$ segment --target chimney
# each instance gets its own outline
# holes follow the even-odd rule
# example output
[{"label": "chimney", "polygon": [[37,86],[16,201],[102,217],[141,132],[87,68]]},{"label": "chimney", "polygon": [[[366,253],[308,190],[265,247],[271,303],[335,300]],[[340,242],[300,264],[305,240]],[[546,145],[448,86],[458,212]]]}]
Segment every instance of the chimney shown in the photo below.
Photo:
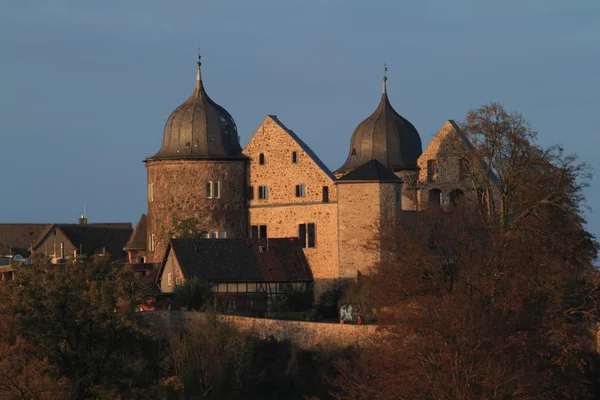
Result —
[{"label": "chimney", "polygon": [[78,223],[81,224],[86,224],[88,223],[87,221],[87,217],[86,219],[85,215],[80,215],[82,216],[78,219]]}]

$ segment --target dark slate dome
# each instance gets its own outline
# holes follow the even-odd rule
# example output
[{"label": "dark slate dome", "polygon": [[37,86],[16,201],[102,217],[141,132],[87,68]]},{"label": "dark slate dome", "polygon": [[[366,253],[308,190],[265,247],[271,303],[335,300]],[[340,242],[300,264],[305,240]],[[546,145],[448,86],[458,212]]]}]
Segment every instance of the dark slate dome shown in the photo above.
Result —
[{"label": "dark slate dome", "polygon": [[236,124],[230,114],[222,107],[214,102],[207,94],[202,83],[201,72],[201,63],[197,62],[198,68],[196,87],[189,98],[172,112],[165,125],[163,143],[159,151],[147,160],[178,159],[242,159],[246,158],[242,153],[242,149],[239,142]]},{"label": "dark slate dome", "polygon": [[420,137],[415,127],[407,120],[398,114],[391,105],[387,95],[386,84],[387,77],[384,77],[383,91],[380,103],[374,113],[358,125],[352,136],[350,147],[350,153],[345,163],[335,173],[345,173],[351,171],[371,160],[376,160],[392,171],[417,169],[417,159],[422,153],[422,146]]}]

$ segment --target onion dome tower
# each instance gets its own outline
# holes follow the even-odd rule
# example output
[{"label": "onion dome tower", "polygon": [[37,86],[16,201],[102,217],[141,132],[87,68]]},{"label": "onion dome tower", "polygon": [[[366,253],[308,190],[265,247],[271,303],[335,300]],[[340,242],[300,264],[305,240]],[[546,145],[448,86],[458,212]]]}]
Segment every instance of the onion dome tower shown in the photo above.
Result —
[{"label": "onion dome tower", "polygon": [[358,125],[352,136],[349,156],[343,165],[335,172],[336,176],[342,176],[371,160],[376,160],[393,171],[417,170],[417,160],[423,151],[420,137],[416,129],[410,122],[395,111],[388,98],[386,84],[388,76],[384,75],[382,96],[376,111]]},{"label": "onion dome tower", "polygon": [[245,192],[248,159],[242,152],[235,123],[231,115],[222,107],[213,101],[206,93],[201,74],[201,64],[199,56],[195,88],[189,98],[171,113],[165,125],[162,146],[156,154],[146,159],[148,183],[147,249],[149,262],[161,262],[169,239],[177,233],[173,226],[174,220],[194,220],[205,237],[246,237],[248,230],[247,223],[248,219]]}]

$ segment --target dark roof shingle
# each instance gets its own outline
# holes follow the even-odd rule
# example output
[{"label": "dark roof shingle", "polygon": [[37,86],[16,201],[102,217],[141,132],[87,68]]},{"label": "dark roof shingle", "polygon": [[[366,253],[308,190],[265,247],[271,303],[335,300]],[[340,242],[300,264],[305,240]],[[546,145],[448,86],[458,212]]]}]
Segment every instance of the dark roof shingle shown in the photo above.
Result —
[{"label": "dark roof shingle", "polygon": [[387,183],[402,183],[402,180],[393,173],[390,169],[386,167],[377,160],[373,159],[360,166],[349,173],[338,179],[338,183],[353,181],[369,181]]},{"label": "dark roof shingle", "polygon": [[[306,257],[295,238],[268,239],[268,247],[266,239],[174,239],[170,241],[169,247],[176,257],[186,277],[195,276],[211,282],[280,282],[309,281],[313,279]],[[162,264],[158,278],[159,280],[166,261],[166,257]]]}]

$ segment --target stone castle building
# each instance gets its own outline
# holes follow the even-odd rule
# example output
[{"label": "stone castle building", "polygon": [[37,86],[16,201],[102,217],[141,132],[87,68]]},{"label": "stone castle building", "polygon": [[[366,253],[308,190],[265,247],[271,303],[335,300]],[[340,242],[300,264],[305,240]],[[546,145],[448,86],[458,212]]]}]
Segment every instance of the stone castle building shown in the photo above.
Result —
[{"label": "stone castle building", "polygon": [[[141,226],[135,230],[137,245],[131,247],[131,254],[138,258],[143,254],[147,262],[161,263],[170,240],[173,219],[196,219],[209,238],[275,238],[296,237],[306,256],[313,274],[317,292],[341,278],[354,278],[381,262],[381,252],[377,245],[378,237],[406,211],[420,211],[432,204],[446,204],[472,191],[464,178],[460,160],[454,144],[463,140],[468,149],[469,144],[453,121],[447,121],[424,152],[417,128],[394,110],[388,97],[385,76],[380,103],[372,114],[357,126],[350,140],[350,150],[346,162],[333,173],[327,167],[296,133],[289,129],[274,115],[267,115],[244,149],[240,146],[238,133],[233,117],[206,94],[199,61],[196,84],[191,96],[172,112],[166,122],[162,146],[156,154],[146,159],[148,191],[148,214],[140,220]],[[145,250],[142,241],[144,229],[146,234]]]}]

